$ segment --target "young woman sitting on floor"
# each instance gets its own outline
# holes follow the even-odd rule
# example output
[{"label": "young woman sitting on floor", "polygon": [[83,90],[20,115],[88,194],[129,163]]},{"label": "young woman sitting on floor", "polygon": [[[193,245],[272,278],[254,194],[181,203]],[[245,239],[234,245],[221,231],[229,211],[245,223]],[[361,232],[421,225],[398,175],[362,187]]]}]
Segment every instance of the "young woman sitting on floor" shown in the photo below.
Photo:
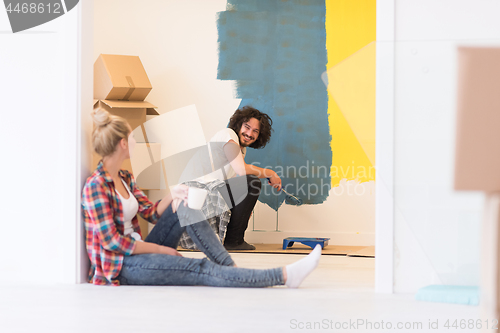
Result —
[{"label": "young woman sitting on floor", "polygon": [[[114,115],[110,115],[107,111],[98,109],[92,115],[95,125],[92,137],[94,149],[102,158],[97,168],[87,180],[82,193],[82,206],[86,232],[86,245],[91,264],[89,279],[91,283],[99,285],[196,285],[227,287],[264,287],[278,285],[285,285],[291,288],[297,288],[310,272],[317,267],[322,250],[319,245],[306,257],[293,264],[283,267],[268,269],[249,269],[236,267],[234,262],[217,237],[200,211],[191,209],[186,205],[189,188],[183,185],[175,186],[169,195],[153,204],[137,186],[131,173],[119,169],[125,159],[129,159],[135,145],[135,141],[132,130],[125,119]],[[209,259],[196,259],[183,257],[176,249],[180,238],[185,229],[197,246]],[[137,215],[156,225],[143,242],[141,238]]]}]

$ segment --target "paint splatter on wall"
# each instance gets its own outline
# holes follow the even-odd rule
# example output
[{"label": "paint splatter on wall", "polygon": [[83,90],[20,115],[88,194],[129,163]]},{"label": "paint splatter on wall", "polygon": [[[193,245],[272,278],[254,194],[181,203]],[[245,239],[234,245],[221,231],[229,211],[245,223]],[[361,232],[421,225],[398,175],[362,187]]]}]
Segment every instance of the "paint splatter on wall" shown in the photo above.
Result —
[{"label": "paint splatter on wall", "polygon": [[[325,23],[326,7],[324,0],[228,0],[227,10],[219,13],[217,24],[219,35],[219,57],[218,80],[237,80],[236,97],[242,99],[241,106],[250,105],[270,115],[274,122],[273,126],[274,130],[271,141],[264,149],[247,151],[246,162],[255,164],[261,167],[268,167],[278,172],[286,189],[300,197],[305,204],[319,204],[325,201],[328,196],[331,185],[330,168],[332,164],[331,138],[328,120],[328,94],[320,75],[326,71],[327,60]],[[259,200],[277,210],[284,200],[284,195],[277,196],[272,194],[270,186],[265,186]]]}]

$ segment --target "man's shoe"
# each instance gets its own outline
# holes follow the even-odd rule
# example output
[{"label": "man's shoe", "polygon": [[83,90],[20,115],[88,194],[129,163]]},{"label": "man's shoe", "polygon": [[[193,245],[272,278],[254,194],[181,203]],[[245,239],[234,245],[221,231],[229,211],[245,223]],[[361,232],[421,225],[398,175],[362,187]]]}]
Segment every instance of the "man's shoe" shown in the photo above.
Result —
[{"label": "man's shoe", "polygon": [[224,246],[226,249],[227,250],[253,250],[257,249],[253,245],[249,244],[245,241],[243,241],[243,243],[237,245],[233,244],[224,244]]}]

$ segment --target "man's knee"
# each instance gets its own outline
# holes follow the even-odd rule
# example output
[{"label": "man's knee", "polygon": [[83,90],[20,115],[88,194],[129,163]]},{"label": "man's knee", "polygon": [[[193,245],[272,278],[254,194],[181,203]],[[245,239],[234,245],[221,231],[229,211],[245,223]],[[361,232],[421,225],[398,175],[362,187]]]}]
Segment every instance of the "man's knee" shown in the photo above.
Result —
[{"label": "man's knee", "polygon": [[253,175],[247,175],[247,178],[249,190],[249,194],[255,195],[259,195],[261,190],[262,185],[260,180],[257,176]]}]

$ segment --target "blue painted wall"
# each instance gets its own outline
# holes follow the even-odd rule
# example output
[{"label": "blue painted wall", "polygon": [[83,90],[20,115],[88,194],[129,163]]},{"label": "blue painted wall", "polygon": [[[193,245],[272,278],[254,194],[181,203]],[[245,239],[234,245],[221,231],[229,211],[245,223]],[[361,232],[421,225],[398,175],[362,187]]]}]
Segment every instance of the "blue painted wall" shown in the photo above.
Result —
[{"label": "blue painted wall", "polygon": [[[274,130],[270,143],[263,149],[247,149],[246,162],[274,169],[281,176],[286,189],[300,197],[305,204],[319,204],[326,200],[331,186],[330,169],[332,161],[327,109],[328,105],[327,89],[321,79],[321,74],[325,72],[327,63],[325,20],[325,2],[316,0],[230,0],[227,4],[227,10],[219,13],[217,23],[219,35],[219,57],[218,80],[237,80],[237,97],[242,99],[241,106],[250,105],[270,115],[274,122],[273,126]],[[274,195],[267,184],[259,199],[277,211],[284,200],[284,195]]]}]

